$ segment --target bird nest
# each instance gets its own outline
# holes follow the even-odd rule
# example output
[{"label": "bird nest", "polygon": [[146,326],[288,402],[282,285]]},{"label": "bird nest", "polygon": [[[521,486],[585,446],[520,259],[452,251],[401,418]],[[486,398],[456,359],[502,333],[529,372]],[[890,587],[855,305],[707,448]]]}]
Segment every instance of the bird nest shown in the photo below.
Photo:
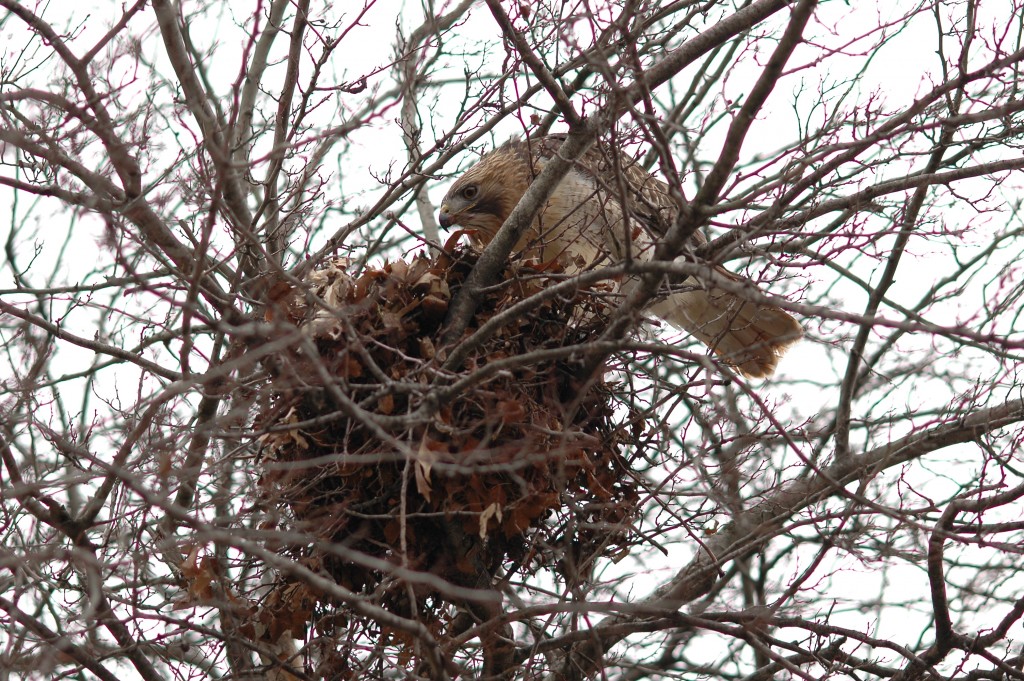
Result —
[{"label": "bird nest", "polygon": [[[279,548],[315,572],[329,574],[340,586],[357,593],[378,592],[378,603],[400,615],[427,614],[453,601],[436,578],[453,585],[488,589],[496,579],[546,568],[579,570],[596,558],[624,551],[633,540],[639,493],[630,465],[635,421],[617,397],[617,387],[601,379],[580,384],[577,377],[586,343],[600,334],[607,296],[600,287],[551,298],[507,319],[455,367],[444,366],[448,354],[441,341],[450,304],[477,260],[474,253],[464,250],[435,257],[420,256],[351,274],[346,260],[333,260],[308,276],[305,288],[288,288],[268,314],[276,323],[282,348],[268,362],[271,396],[255,421],[261,444],[261,487],[271,506],[280,511],[280,524],[308,539]],[[559,272],[522,263],[509,265],[500,285],[487,290],[463,339],[516,304],[551,287]],[[279,590],[272,597],[291,612],[292,625],[311,614],[320,597],[310,592],[298,596]]]}]

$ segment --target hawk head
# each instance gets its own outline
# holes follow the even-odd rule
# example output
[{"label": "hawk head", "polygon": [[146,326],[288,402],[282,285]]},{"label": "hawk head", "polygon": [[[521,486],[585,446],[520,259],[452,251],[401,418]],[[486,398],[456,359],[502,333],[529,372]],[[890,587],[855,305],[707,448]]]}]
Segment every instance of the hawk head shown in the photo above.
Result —
[{"label": "hawk head", "polygon": [[491,240],[524,194],[531,180],[530,164],[507,143],[488,154],[463,174],[451,187],[442,202],[438,219],[441,227],[448,228],[457,225],[469,230],[476,230],[476,239],[484,245]]}]

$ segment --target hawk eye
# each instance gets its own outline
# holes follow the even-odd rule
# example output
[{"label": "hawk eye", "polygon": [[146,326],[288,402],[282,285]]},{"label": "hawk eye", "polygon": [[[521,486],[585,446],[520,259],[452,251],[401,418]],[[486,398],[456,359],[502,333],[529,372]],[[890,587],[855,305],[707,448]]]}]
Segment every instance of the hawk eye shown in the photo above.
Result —
[{"label": "hawk eye", "polygon": [[472,184],[465,187],[461,192],[462,197],[467,200],[474,200],[477,196],[479,192],[479,189],[477,185],[472,185]]}]

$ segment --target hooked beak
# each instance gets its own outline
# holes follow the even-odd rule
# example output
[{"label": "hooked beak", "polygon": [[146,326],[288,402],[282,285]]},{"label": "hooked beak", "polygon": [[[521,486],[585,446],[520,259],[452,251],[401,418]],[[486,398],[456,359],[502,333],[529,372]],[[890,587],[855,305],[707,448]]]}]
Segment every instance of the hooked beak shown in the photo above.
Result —
[{"label": "hooked beak", "polygon": [[454,223],[453,218],[449,211],[448,205],[446,203],[441,206],[438,218],[439,223],[442,228],[447,229],[453,226]]}]

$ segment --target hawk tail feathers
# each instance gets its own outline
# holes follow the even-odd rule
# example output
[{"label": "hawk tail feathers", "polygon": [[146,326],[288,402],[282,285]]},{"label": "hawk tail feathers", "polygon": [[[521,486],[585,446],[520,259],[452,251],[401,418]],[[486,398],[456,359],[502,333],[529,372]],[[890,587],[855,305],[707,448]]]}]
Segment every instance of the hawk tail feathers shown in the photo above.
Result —
[{"label": "hawk tail feathers", "polygon": [[802,327],[793,317],[780,308],[770,305],[754,303],[735,293],[711,286],[707,289],[698,289],[677,293],[654,305],[649,310],[671,324],[686,331],[713,350],[721,359],[747,377],[758,378],[770,376],[787,348],[797,342],[803,335]]}]

